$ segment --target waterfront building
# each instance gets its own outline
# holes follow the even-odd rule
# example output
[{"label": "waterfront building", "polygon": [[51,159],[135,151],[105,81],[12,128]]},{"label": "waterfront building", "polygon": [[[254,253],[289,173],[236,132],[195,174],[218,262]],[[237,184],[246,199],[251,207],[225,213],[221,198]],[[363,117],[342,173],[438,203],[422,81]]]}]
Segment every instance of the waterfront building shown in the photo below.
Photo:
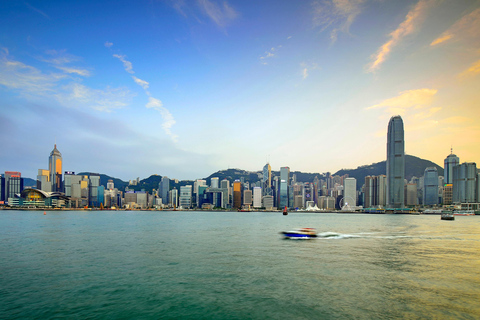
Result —
[{"label": "waterfront building", "polygon": [[267,163],[263,168],[262,186],[263,192],[263,196],[267,196],[266,195],[270,196],[274,195],[272,193],[272,180],[271,167],[269,163]]},{"label": "waterfront building", "polygon": [[137,193],[134,191],[126,191],[124,195],[124,199],[125,207],[130,208],[135,208],[137,204]]},{"label": "waterfront building", "polygon": [[24,188],[23,184],[24,182],[20,172],[9,171],[5,171],[4,178],[4,187],[3,200],[1,201],[7,201],[10,205],[11,200],[9,199],[15,199],[15,195],[16,195],[20,194],[23,190]]},{"label": "waterfront building", "polygon": [[[217,177],[212,177],[211,180],[210,187],[213,188],[219,188],[219,178]],[[216,205],[216,204],[220,202],[219,195],[218,193],[214,193],[213,196],[213,203],[215,207]]]},{"label": "waterfront building", "polygon": [[100,175],[98,174],[90,174],[88,178],[89,180],[88,186],[89,190],[88,206],[91,207],[98,207],[100,206],[100,202],[98,200],[98,188],[100,185]]},{"label": "waterfront building", "polygon": [[169,205],[174,208],[178,207],[178,190],[174,187],[173,189],[169,191]]},{"label": "waterfront building", "polygon": [[451,205],[453,202],[453,184],[445,184],[444,188],[443,197],[443,204],[446,205]]},{"label": "waterfront building", "polygon": [[260,187],[254,187],[253,190],[253,207],[256,208],[261,208],[262,206],[262,188]]},{"label": "waterfront building", "polygon": [[404,208],[404,191],[405,159],[404,150],[405,146],[404,139],[404,127],[402,118],[399,116],[395,116],[390,119],[388,126],[387,139],[387,152],[386,169],[387,173],[386,175],[387,183],[386,187],[387,195],[387,206],[391,208]]},{"label": "waterfront building", "polygon": [[198,191],[196,195],[196,205],[198,208],[202,208],[203,204],[209,202],[207,196],[207,192],[208,186],[206,185],[201,185],[199,186],[198,187]]},{"label": "waterfront building", "polygon": [[436,167],[427,167],[425,170],[424,176],[423,205],[436,205],[439,203],[438,190],[438,173]]},{"label": "waterfront building", "polygon": [[143,209],[147,208],[148,202],[148,193],[144,191],[137,191],[136,193],[135,191],[136,197],[136,202],[138,208]]},{"label": "waterfront building", "polygon": [[253,202],[253,197],[252,190],[248,189],[245,189],[243,192],[243,205],[246,206],[252,206]]},{"label": "waterfront building", "polygon": [[162,199],[162,203],[166,206],[169,202],[169,196],[170,184],[170,180],[168,177],[164,176],[163,176],[159,184],[159,195]]},{"label": "waterfront building", "polygon": [[460,164],[459,157],[458,157],[454,154],[453,153],[453,149],[451,149],[451,154],[446,157],[444,161],[444,180],[445,184],[453,184],[453,168],[458,165]]},{"label": "waterfront building", "polygon": [[51,189],[52,185],[50,181],[50,171],[48,170],[40,169],[38,170],[37,181],[37,189],[47,192],[51,192]]},{"label": "waterfront building", "polygon": [[199,187],[202,186],[207,186],[206,180],[201,179],[197,179],[196,181],[195,179],[194,185],[194,189],[193,189],[195,194],[198,194],[199,192]]},{"label": "waterfront building", "polygon": [[281,167],[280,170],[280,176],[279,197],[279,208],[289,207],[288,196],[288,191],[289,187],[288,183],[290,174],[290,168],[288,167]]},{"label": "waterfront building", "polygon": [[4,196],[5,186],[5,179],[1,173],[0,176],[0,205],[3,205],[5,200],[5,194]]},{"label": "waterfront building", "polygon": [[107,189],[109,190],[113,190],[114,188],[114,181],[111,179],[109,179],[107,183]]},{"label": "waterfront building", "polygon": [[263,202],[263,207],[267,210],[273,210],[275,208],[274,205],[274,197],[270,195],[271,196],[266,195],[268,196],[263,196],[262,200]]},{"label": "waterfront building", "polygon": [[179,203],[180,205],[183,209],[187,209],[191,207],[192,203],[192,185],[188,185],[184,186],[181,186],[180,189]]},{"label": "waterfront building", "polygon": [[235,180],[233,184],[233,208],[240,209],[242,205],[242,184],[240,180]]},{"label": "waterfront building", "polygon": [[304,202],[303,195],[294,195],[293,206],[295,208],[304,208]]},{"label": "waterfront building", "polygon": [[357,179],[348,177],[344,179],[344,206],[346,206],[354,209],[356,206],[357,197],[356,184],[356,180]]},{"label": "waterfront building", "polygon": [[302,197],[303,195],[303,200],[302,207],[305,208],[306,208],[306,202],[311,201],[313,201],[313,191],[312,184],[307,182],[303,186],[303,192]]},{"label": "waterfront building", "polygon": [[418,204],[417,189],[417,184],[415,183],[408,183],[406,186],[406,205],[409,206],[415,206]]},{"label": "waterfront building", "polygon": [[62,156],[60,152],[58,150],[55,143],[54,148],[50,153],[49,162],[49,167],[51,187],[51,191],[54,192],[59,192],[63,191],[62,184]]},{"label": "waterfront building", "polygon": [[453,203],[475,203],[477,200],[477,179],[478,173],[476,163],[472,162],[468,162],[458,165],[453,168]]}]

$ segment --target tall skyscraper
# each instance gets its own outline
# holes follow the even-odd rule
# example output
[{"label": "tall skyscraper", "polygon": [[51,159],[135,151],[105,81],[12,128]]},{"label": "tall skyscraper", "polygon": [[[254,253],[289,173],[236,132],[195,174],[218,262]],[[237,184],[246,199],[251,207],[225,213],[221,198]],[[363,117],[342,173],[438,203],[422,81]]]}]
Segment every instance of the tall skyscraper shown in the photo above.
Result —
[{"label": "tall skyscraper", "polygon": [[356,180],[357,179],[350,177],[344,179],[344,205],[348,206],[348,207],[352,208],[356,207]]},{"label": "tall skyscraper", "polygon": [[61,154],[56,147],[56,143],[50,155],[49,160],[50,181],[52,186],[51,189],[52,192],[61,192],[62,190],[62,156]]},{"label": "tall skyscraper", "polygon": [[459,157],[458,157],[454,154],[453,153],[453,149],[451,149],[451,154],[446,157],[444,161],[444,183],[447,184],[453,184],[453,169],[455,166],[460,164]]},{"label": "tall skyscraper", "polygon": [[476,163],[472,162],[468,162],[458,165],[453,168],[453,203],[472,203],[476,202],[477,198],[477,191],[476,193],[478,172],[477,170]]},{"label": "tall skyscraper", "polygon": [[393,116],[390,120],[388,125],[387,140],[387,153],[386,168],[387,184],[386,188],[387,192],[387,206],[391,208],[404,208],[404,177],[405,173],[404,136],[404,127],[402,118],[399,116]]},{"label": "tall skyscraper", "polygon": [[272,188],[271,190],[272,182],[271,167],[269,163],[267,163],[263,168],[263,174],[262,183],[263,195],[266,196],[266,195],[271,196],[272,194]]},{"label": "tall skyscraper", "polygon": [[424,180],[423,203],[425,205],[436,205],[439,203],[438,188],[438,173],[436,167],[426,167],[424,174]]},{"label": "tall skyscraper", "polygon": [[23,190],[23,178],[21,178],[21,173],[19,172],[5,171],[4,180],[4,194],[3,198],[6,202],[10,198],[15,198],[15,194],[20,194]]},{"label": "tall skyscraper", "polygon": [[284,208],[285,206],[289,207],[288,198],[288,184],[290,172],[290,168],[288,167],[281,167],[280,170],[280,178],[279,199],[279,208]]},{"label": "tall skyscraper", "polygon": [[233,207],[239,209],[242,207],[242,185],[241,181],[237,180],[235,180],[233,184]]},{"label": "tall skyscraper", "polygon": [[163,176],[159,185],[159,194],[162,199],[162,204],[167,205],[169,204],[169,196],[170,184],[170,180],[168,177],[164,176]]}]

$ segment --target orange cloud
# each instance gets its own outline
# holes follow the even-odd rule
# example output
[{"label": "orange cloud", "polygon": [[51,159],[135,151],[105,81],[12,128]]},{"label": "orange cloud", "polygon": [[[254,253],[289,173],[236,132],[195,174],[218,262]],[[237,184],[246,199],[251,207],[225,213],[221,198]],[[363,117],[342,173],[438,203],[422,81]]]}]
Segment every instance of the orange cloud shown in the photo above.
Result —
[{"label": "orange cloud", "polygon": [[420,0],[408,13],[405,19],[398,27],[398,28],[389,34],[390,39],[385,43],[378,49],[376,54],[372,55],[373,60],[369,65],[366,72],[373,72],[380,67],[380,65],[384,62],[394,46],[395,46],[400,42],[402,38],[414,32],[416,26],[423,18],[427,9],[428,9],[434,1],[426,0]]},{"label": "orange cloud", "polygon": [[429,46],[434,46],[452,39],[477,39],[480,35],[480,7],[470,13],[465,15],[451,26],[449,29],[444,32],[436,39]]},{"label": "orange cloud", "polygon": [[379,103],[374,105],[367,108],[367,110],[379,108],[388,108],[391,113],[400,114],[404,114],[407,109],[412,108],[422,108],[428,106],[432,103],[434,95],[439,91],[435,89],[429,89],[425,88],[423,89],[409,90],[401,92],[398,96],[391,98],[385,100]]},{"label": "orange cloud", "polygon": [[460,74],[460,76],[474,76],[480,73],[480,60],[474,62],[469,68]]}]

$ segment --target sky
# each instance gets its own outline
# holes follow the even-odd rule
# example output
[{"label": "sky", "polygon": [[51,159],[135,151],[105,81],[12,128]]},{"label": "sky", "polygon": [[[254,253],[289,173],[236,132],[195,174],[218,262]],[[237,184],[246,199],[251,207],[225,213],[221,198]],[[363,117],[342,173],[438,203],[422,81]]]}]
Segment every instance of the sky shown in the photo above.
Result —
[{"label": "sky", "polygon": [[405,153],[441,164],[452,148],[461,161],[480,162],[480,0],[414,0],[236,1],[199,0],[75,1],[23,1],[5,0],[0,2],[0,171],[20,171],[24,177],[36,178],[38,169],[48,169],[48,157],[55,144],[62,154],[64,171],[103,173],[126,181],[157,174],[174,179],[189,180],[203,178],[219,170],[234,168],[257,171],[268,161],[274,171],[286,165],[293,171],[332,173],[343,168],[352,168],[385,160],[387,126],[391,115],[402,115],[405,128]]}]

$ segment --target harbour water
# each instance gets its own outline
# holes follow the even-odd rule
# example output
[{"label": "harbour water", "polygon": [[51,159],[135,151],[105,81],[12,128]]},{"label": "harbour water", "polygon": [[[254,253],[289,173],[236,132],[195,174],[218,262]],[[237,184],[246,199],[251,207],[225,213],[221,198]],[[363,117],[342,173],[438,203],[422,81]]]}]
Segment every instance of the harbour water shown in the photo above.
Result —
[{"label": "harbour water", "polygon": [[[392,215],[293,213],[282,217],[282,213],[182,212],[114,212],[100,211],[58,212],[26,211],[0,211],[0,319],[9,319],[285,319],[479,319],[480,312],[480,216],[459,216],[453,221],[442,221],[438,215]],[[321,235],[313,240],[284,240],[279,233],[297,227],[314,227]]]}]

